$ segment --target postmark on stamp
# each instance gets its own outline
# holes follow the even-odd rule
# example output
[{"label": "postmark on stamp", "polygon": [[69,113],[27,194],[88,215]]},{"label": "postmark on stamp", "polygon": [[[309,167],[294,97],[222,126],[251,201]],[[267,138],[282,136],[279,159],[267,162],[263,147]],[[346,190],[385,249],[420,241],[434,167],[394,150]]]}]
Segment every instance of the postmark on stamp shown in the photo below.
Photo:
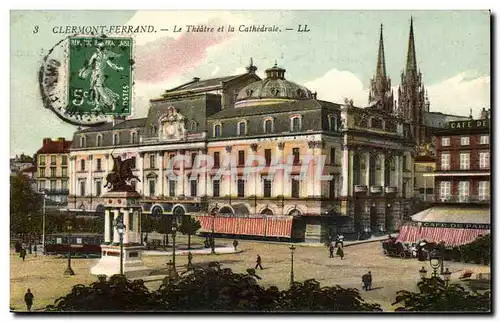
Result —
[{"label": "postmark on stamp", "polygon": [[70,37],[69,41],[68,74],[68,112],[84,115],[100,114],[118,116],[127,116],[131,114],[132,66],[133,62],[132,43],[132,38],[122,37]]}]

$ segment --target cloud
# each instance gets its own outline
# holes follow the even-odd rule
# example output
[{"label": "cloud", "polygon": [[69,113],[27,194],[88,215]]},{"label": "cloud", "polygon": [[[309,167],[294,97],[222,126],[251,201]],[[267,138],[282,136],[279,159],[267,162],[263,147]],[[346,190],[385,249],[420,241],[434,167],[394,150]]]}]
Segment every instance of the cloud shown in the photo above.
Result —
[{"label": "cloud", "polygon": [[[478,117],[480,111],[483,107],[490,108],[490,76],[486,75],[479,75],[474,71],[466,71],[438,83],[429,85],[425,84],[431,104],[430,110],[449,114],[462,115],[468,116],[472,107],[474,117]],[[363,87],[362,81],[353,73],[349,71],[341,71],[336,69],[332,69],[319,78],[304,84],[309,90],[318,92],[318,99],[330,101],[337,103],[343,103],[345,97],[352,98],[356,106],[363,107],[367,105],[369,89]],[[392,87],[394,94],[394,99],[397,100],[397,93],[398,85]]]},{"label": "cloud", "polygon": [[479,117],[480,110],[484,107],[489,108],[491,103],[490,100],[490,76],[486,75],[478,76],[475,71],[466,71],[444,81],[436,84],[430,85],[426,87],[428,91],[430,103],[431,103],[430,110],[451,114],[463,115],[468,116],[470,113],[470,109],[472,109],[474,118]]},{"label": "cloud", "polygon": [[303,84],[310,90],[318,93],[318,99],[339,103],[343,103],[345,98],[349,98],[353,99],[356,106],[366,106],[368,98],[368,90],[364,88],[362,82],[354,73],[347,71],[342,71],[335,69],[331,69],[326,74],[315,80]]},{"label": "cloud", "polygon": [[[212,33],[208,35],[204,33],[191,33],[183,33],[178,39],[170,38],[165,39],[161,38],[142,46],[137,46],[136,51],[135,79],[143,82],[154,83],[165,81],[171,77],[180,73],[188,69],[194,68],[201,64],[206,57],[206,50],[210,47],[222,43],[233,36],[227,33]],[[211,20],[207,25],[217,25],[221,23],[217,20]]]}]

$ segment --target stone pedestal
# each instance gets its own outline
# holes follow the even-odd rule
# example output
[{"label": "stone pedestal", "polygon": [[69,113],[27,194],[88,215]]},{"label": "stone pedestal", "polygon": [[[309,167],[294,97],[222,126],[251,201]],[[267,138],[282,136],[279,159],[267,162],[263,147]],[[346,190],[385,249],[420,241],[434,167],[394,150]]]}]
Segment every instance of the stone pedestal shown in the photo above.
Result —
[{"label": "stone pedestal", "polygon": [[144,248],[140,239],[140,234],[141,230],[140,223],[140,217],[141,207],[139,203],[140,194],[136,192],[107,192],[103,197],[105,204],[105,241],[101,248],[101,258],[97,264],[91,268],[91,274],[112,276],[120,273],[120,245],[118,231],[113,225],[114,220],[121,219],[125,226],[123,234],[123,251],[122,255],[123,261],[123,271],[126,276],[130,276],[132,272],[146,270],[142,260],[142,251]]}]

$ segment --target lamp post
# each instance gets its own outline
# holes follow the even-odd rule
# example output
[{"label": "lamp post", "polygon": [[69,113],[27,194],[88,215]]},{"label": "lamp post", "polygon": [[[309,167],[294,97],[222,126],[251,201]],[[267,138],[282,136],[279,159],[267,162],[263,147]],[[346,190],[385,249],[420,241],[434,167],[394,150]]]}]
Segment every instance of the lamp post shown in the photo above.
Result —
[{"label": "lamp post", "polygon": [[422,267],[419,271],[420,276],[423,281],[427,276],[427,271],[424,267],[423,265]]},{"label": "lamp post", "polygon": [[214,225],[215,218],[218,211],[217,204],[216,207],[212,210],[211,214],[212,218],[211,225],[211,254],[215,254],[215,243],[214,236],[215,232]]},{"label": "lamp post", "polygon": [[46,217],[46,196],[45,191],[42,191],[41,193],[43,200],[42,220],[42,246],[44,256],[46,254],[45,249],[45,235]]},{"label": "lamp post", "polygon": [[294,252],[296,248],[293,244],[289,249],[290,249],[291,253],[291,263],[290,280],[290,285],[293,285],[294,283],[294,265],[293,267],[294,259]]},{"label": "lamp post", "polygon": [[74,271],[72,270],[71,263],[71,240],[70,242],[71,236],[71,232],[72,228],[71,221],[68,220],[66,223],[67,235],[67,240],[68,254],[68,258],[67,267],[64,273],[64,275],[66,275],[70,276],[75,275]]},{"label": "lamp post", "polygon": [[123,275],[123,237],[124,231],[126,228],[127,227],[123,224],[122,220],[116,220],[115,223],[116,228],[119,235],[120,247],[120,275]]},{"label": "lamp post", "polygon": [[32,228],[31,215],[28,215],[28,231],[29,229],[28,236],[28,253],[31,254],[32,254]]},{"label": "lamp post", "polygon": [[172,226],[172,230],[173,248],[173,255],[172,262],[174,272],[176,269],[175,261],[176,257],[174,256],[176,256],[175,251],[176,253],[176,238],[177,224],[175,220],[174,221]]},{"label": "lamp post", "polygon": [[438,277],[437,269],[441,266],[441,256],[440,256],[438,251],[435,250],[430,253],[430,264],[433,270],[433,272],[432,276],[434,277]]},{"label": "lamp post", "polygon": [[451,275],[452,274],[449,270],[449,267],[448,269],[447,267],[443,273],[444,281],[445,281],[445,285],[447,288],[451,277]]}]

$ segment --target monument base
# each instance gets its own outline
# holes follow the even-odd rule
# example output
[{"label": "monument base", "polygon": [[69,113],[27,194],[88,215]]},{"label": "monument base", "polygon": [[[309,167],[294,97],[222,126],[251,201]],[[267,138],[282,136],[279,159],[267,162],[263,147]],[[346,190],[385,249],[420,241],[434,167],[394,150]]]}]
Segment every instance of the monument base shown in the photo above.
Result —
[{"label": "monument base", "polygon": [[[91,274],[96,275],[102,275],[111,276],[116,274],[120,274],[120,245],[105,245],[101,245],[102,252],[102,256],[97,265],[91,268]],[[142,251],[145,247],[134,245],[133,246],[127,245],[123,245],[123,272],[125,276],[129,277],[135,273],[147,270],[142,260]]]}]

